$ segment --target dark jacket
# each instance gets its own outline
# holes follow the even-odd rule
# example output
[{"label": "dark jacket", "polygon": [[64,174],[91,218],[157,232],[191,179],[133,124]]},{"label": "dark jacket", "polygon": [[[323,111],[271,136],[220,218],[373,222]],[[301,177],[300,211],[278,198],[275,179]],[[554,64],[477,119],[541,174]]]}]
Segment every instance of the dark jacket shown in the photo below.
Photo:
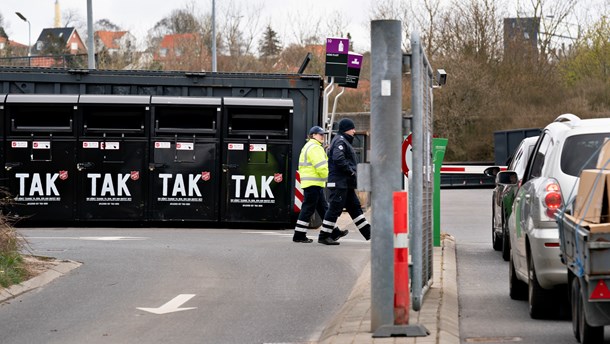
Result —
[{"label": "dark jacket", "polygon": [[344,133],[339,132],[333,139],[328,149],[328,160],[329,172],[327,184],[327,187],[331,188],[333,187],[340,188],[355,189],[357,186],[357,179],[356,175],[357,167],[357,158],[354,150],[352,146],[353,137]]}]

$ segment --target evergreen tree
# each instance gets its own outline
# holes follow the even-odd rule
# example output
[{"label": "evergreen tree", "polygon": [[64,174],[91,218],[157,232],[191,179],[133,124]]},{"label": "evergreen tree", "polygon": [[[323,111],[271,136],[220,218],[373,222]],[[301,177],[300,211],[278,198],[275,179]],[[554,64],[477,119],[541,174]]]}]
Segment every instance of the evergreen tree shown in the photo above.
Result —
[{"label": "evergreen tree", "polygon": [[263,37],[259,43],[259,50],[261,58],[271,58],[276,57],[280,54],[281,50],[281,43],[276,32],[272,29],[269,24],[266,29]]}]

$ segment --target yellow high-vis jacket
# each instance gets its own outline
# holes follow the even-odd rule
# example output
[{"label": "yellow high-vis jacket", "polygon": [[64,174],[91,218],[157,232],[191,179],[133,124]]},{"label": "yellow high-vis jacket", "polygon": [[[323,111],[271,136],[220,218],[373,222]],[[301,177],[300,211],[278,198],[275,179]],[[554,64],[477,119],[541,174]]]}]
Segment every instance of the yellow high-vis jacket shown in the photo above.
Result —
[{"label": "yellow high-vis jacket", "polygon": [[321,143],[314,139],[309,139],[302,149],[299,158],[299,168],[298,166],[302,188],[306,188],[310,186],[316,186],[325,187],[329,171],[328,168],[327,155]]}]

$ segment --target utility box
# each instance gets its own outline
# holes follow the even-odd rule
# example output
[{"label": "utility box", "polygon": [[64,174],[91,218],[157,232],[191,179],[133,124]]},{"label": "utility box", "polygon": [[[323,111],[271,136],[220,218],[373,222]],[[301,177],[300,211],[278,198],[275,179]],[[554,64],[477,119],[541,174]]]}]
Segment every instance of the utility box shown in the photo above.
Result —
[{"label": "utility box", "polygon": [[145,220],[145,208],[148,185],[147,181],[148,159],[148,131],[150,123],[150,96],[126,95],[81,95],[79,99],[80,129],[77,150],[77,169],[79,181],[78,204],[78,220]]},{"label": "utility box", "polygon": [[7,189],[13,197],[13,203],[7,207],[6,212],[15,218],[33,221],[68,221],[74,218],[76,183],[76,177],[74,160],[76,140],[76,111],[79,95],[8,94],[5,104],[5,116],[6,140],[4,145],[5,159],[4,165]]},{"label": "utility box", "polygon": [[292,139],[293,103],[292,99],[248,98],[230,98],[224,98],[222,162],[221,220],[227,222],[272,223],[290,223],[292,208]]},{"label": "utility box", "polygon": [[175,97],[153,96],[151,100],[153,123],[151,137],[151,161],[149,165],[151,184],[149,202],[151,219],[162,221],[218,221],[218,192],[221,181],[219,173],[219,155],[220,119],[222,99],[213,97]]}]

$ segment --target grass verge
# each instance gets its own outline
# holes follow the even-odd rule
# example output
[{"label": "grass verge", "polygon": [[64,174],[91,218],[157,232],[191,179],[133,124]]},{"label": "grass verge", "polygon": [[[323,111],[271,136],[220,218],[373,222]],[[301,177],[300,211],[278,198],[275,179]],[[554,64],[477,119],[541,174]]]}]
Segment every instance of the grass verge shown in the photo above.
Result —
[{"label": "grass verge", "polygon": [[4,219],[0,217],[0,286],[6,288],[14,284],[21,283],[30,277],[29,269],[20,252],[24,245],[24,241],[8,223]]}]

